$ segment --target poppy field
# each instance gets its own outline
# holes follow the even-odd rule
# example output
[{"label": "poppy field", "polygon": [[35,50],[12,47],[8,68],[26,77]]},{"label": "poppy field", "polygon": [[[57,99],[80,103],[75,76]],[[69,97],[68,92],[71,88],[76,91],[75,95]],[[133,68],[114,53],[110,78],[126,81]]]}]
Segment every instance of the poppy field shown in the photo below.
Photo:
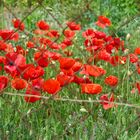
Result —
[{"label": "poppy field", "polygon": [[[10,11],[10,2],[13,3],[13,1],[3,2],[0,11],[4,7],[12,16],[11,20],[4,18],[0,25],[0,116],[0,140],[54,140],[129,140],[140,140],[140,24],[140,12],[137,1],[133,0],[121,2],[97,1],[82,2],[81,1],[74,2],[69,0],[58,2],[35,1],[31,2],[28,1],[28,8],[25,1],[18,6],[18,2],[12,7],[24,7],[22,12],[30,8],[29,12],[24,14],[14,13],[14,8]],[[100,7],[104,5],[114,4],[110,9]],[[115,4],[119,13],[111,12],[114,8]],[[74,6],[77,11],[77,13],[70,10]],[[69,12],[69,15],[66,14],[64,19],[65,9]],[[59,11],[59,5],[62,11]],[[78,10],[80,6],[82,10]],[[8,21],[10,24],[8,27]]]}]

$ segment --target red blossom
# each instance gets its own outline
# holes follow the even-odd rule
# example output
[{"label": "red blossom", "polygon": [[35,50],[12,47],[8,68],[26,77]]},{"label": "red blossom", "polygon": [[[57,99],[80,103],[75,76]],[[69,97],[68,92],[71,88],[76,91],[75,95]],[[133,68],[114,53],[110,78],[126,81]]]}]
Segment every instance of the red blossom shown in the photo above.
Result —
[{"label": "red blossom", "polygon": [[120,60],[119,56],[112,56],[110,59],[110,64],[114,65],[112,66],[117,66],[119,63],[119,58]]},{"label": "red blossom", "polygon": [[2,76],[1,74],[0,79],[0,91],[1,91],[5,88],[7,87],[9,79],[7,76]]},{"label": "red blossom", "polygon": [[34,48],[35,46],[35,44],[33,42],[29,41],[27,43],[27,47],[30,48]]},{"label": "red blossom", "polygon": [[39,41],[41,45],[44,45],[47,46],[45,45],[49,46],[53,44],[53,43],[50,39],[46,38],[43,38],[43,37],[39,39]]},{"label": "red blossom", "polygon": [[61,56],[62,55],[56,52],[49,52],[51,53],[51,57],[49,58],[52,58],[54,60],[58,60]]},{"label": "red blossom", "polygon": [[56,30],[49,30],[51,31],[47,31],[46,36],[49,36],[51,38],[58,38],[60,35],[58,31]]},{"label": "red blossom", "polygon": [[33,80],[32,81],[32,87],[37,90],[41,90],[43,85],[44,79],[40,77],[38,78],[37,78]]},{"label": "red blossom", "polygon": [[75,72],[76,72],[78,71],[82,68],[83,64],[79,62],[74,62],[76,63],[72,66],[72,70]]},{"label": "red blossom", "polygon": [[0,64],[3,64],[5,61],[5,57],[4,56],[0,56]]},{"label": "red blossom", "polygon": [[106,110],[116,106],[113,102],[114,102],[115,98],[114,99],[114,94],[111,94],[110,98],[109,99],[108,94],[105,94],[101,96],[100,99],[101,100],[102,100],[104,101],[100,103],[102,104],[104,109]]},{"label": "red blossom", "polygon": [[106,34],[104,32],[96,30],[95,33],[95,38],[105,40],[106,38]]},{"label": "red blossom", "polygon": [[99,16],[98,18],[98,22],[97,20],[96,25],[97,25],[102,28],[106,28],[104,27],[109,26],[111,25],[111,22],[107,17],[103,16]]},{"label": "red blossom", "polygon": [[6,51],[6,50],[8,46],[3,40],[0,40],[0,51]]},{"label": "red blossom", "polygon": [[108,44],[108,46],[107,44],[105,48],[108,53],[112,54],[113,50],[115,50],[114,46],[110,44]]},{"label": "red blossom", "polygon": [[137,69],[138,74],[140,74],[140,67],[138,68]]},{"label": "red blossom", "polygon": [[19,75],[21,73],[20,68],[20,67],[24,67],[26,65],[26,61],[25,57],[21,54],[18,54],[14,52],[15,53],[8,53],[6,54],[6,58],[4,62],[4,67],[5,71],[13,76]]},{"label": "red blossom", "polygon": [[18,54],[22,54],[24,57],[27,53],[27,51],[23,49],[24,48],[20,46],[16,46],[16,53]]},{"label": "red blossom", "polygon": [[25,88],[26,88],[27,84],[27,83],[24,79],[18,78],[16,78],[12,80],[11,83],[12,88],[16,89],[17,90],[21,90]]},{"label": "red blossom", "polygon": [[105,78],[105,84],[106,84],[113,87],[117,85],[118,83],[118,78],[115,76],[111,75]]},{"label": "red blossom", "polygon": [[49,45],[50,48],[56,50],[58,50],[62,47],[58,44],[53,42]]},{"label": "red blossom", "polygon": [[[38,91],[34,89],[30,88],[29,87],[26,91],[24,98],[25,101],[29,103],[33,103],[41,99],[41,93]],[[30,95],[33,97],[31,97],[27,96]],[[39,97],[34,97],[37,96]],[[35,96],[33,96],[33,95],[34,95]]]},{"label": "red blossom", "polygon": [[42,30],[48,30],[50,27],[49,26],[45,21],[41,20],[37,22],[37,27],[38,27]]},{"label": "red blossom", "polygon": [[95,37],[95,31],[92,29],[87,29],[86,31],[82,33],[83,37],[89,39],[87,38],[91,38]]},{"label": "red blossom", "polygon": [[73,77],[66,75],[62,73],[63,74],[58,74],[56,78],[58,82],[59,82],[61,87],[66,85],[70,83],[71,83],[71,82],[73,79]]},{"label": "red blossom", "polygon": [[38,66],[30,65],[32,66],[29,66],[25,69],[23,74],[23,78],[27,80],[31,79],[32,80],[40,77],[44,75],[44,69],[42,67]]},{"label": "red blossom", "polygon": [[99,51],[98,55],[98,59],[103,60],[109,62],[111,58],[111,55],[104,49],[100,51]]},{"label": "red blossom", "polygon": [[61,69],[61,72],[66,75],[69,76],[73,76],[74,74],[74,70],[73,72],[72,68],[68,69]]},{"label": "red blossom", "polygon": [[135,48],[134,52],[136,55],[140,55],[140,47],[136,47],[138,48]]},{"label": "red blossom", "polygon": [[60,59],[59,57],[60,68],[62,69],[66,69],[67,70],[71,68],[75,63],[76,61],[75,60],[71,58],[61,57]]},{"label": "red blossom", "polygon": [[[67,38],[65,38],[62,43],[63,44],[61,44],[62,49],[66,49],[65,48],[72,45],[73,43],[71,39]],[[63,46],[62,46],[64,43],[65,47]]]},{"label": "red blossom", "polygon": [[19,37],[18,33],[13,31],[14,30],[0,30],[0,35],[3,40],[11,40],[18,41]]},{"label": "red blossom", "polygon": [[88,78],[90,77],[83,78],[85,77],[79,77],[75,75],[74,76],[72,82],[76,83],[77,84],[88,83],[92,83],[90,79]]},{"label": "red blossom", "polygon": [[22,31],[24,31],[24,27],[25,28],[23,21],[22,23],[20,19],[14,19],[12,20],[14,28],[18,29]]},{"label": "red blossom", "polygon": [[140,82],[136,82],[136,87],[138,91],[139,95],[140,93]]},{"label": "red blossom", "polygon": [[75,32],[70,30],[65,30],[64,33],[65,37],[69,38],[73,38],[75,34]]},{"label": "red blossom", "polygon": [[103,75],[107,72],[105,70],[99,67],[98,67],[95,65],[91,66],[93,65],[89,65],[85,64],[84,67],[84,69],[79,73],[84,74],[91,76],[98,77]]},{"label": "red blossom", "polygon": [[72,30],[81,30],[81,28],[80,24],[76,24],[75,22],[67,22],[67,26]]},{"label": "red blossom", "polygon": [[57,80],[51,79],[49,79],[45,81],[44,80],[43,87],[42,86],[43,90],[49,94],[56,94],[61,88],[60,89],[60,84]]},{"label": "red blossom", "polygon": [[138,62],[138,56],[135,54],[131,53],[130,55],[129,53],[129,58],[131,63],[135,63]]},{"label": "red blossom", "polygon": [[43,67],[47,67],[49,63],[48,59],[48,55],[46,55],[41,52],[38,52],[34,53],[34,59],[38,64],[39,66]]},{"label": "red blossom", "polygon": [[82,93],[93,94],[98,94],[102,92],[102,86],[98,84],[94,84],[92,83],[90,84],[81,84]]}]

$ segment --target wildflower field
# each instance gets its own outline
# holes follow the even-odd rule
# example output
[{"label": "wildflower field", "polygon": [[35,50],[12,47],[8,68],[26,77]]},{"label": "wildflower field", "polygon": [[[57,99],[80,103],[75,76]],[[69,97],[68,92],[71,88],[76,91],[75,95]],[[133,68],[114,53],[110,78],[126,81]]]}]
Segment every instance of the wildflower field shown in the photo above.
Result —
[{"label": "wildflower field", "polygon": [[140,140],[140,0],[54,0],[50,1],[44,0],[22,1],[8,0],[0,0],[0,140]]}]

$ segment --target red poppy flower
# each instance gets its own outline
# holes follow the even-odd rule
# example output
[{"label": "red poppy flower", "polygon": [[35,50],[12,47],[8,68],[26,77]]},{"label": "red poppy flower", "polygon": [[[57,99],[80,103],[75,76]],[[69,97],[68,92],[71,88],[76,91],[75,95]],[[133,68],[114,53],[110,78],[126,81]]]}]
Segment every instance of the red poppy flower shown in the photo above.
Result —
[{"label": "red poppy flower", "polygon": [[60,45],[63,50],[68,47],[67,46],[67,45],[63,43],[60,44]]},{"label": "red poppy flower", "polygon": [[0,40],[0,51],[6,51],[6,48],[9,46],[2,40]]},{"label": "red poppy flower", "polygon": [[15,53],[7,53],[6,56],[5,65],[12,65],[10,66],[14,65],[18,67],[19,66],[24,66],[26,64],[26,60],[24,56],[20,54],[13,52]]},{"label": "red poppy flower", "polygon": [[96,77],[98,77],[103,75],[107,72],[105,70],[101,68],[96,66],[97,65],[93,65],[93,66],[85,64],[84,67],[83,71],[81,71],[81,74],[84,74]]},{"label": "red poppy flower", "polygon": [[[24,98],[26,102],[31,103],[33,103],[41,99],[41,93],[38,91],[34,89],[30,88],[29,87],[26,91]],[[31,95],[31,97],[27,96],[25,95]],[[34,97],[37,96],[39,97]],[[33,95],[34,95],[34,96],[33,97]]]},{"label": "red poppy flower", "polygon": [[102,40],[105,40],[106,38],[106,34],[103,32],[96,30],[95,33],[95,38]]},{"label": "red poppy flower", "polygon": [[30,48],[34,48],[35,46],[35,44],[33,42],[29,41],[27,43],[27,47]]},{"label": "red poppy flower", "polygon": [[105,41],[103,39],[93,38],[91,43],[92,43],[93,46],[101,46],[102,47],[104,45]]},{"label": "red poppy flower", "polygon": [[32,81],[32,86],[34,89],[41,90],[42,88],[42,87],[44,80],[44,79],[40,77],[38,78],[37,78],[33,80]]},{"label": "red poppy flower", "polygon": [[96,45],[92,46],[86,47],[87,48],[85,49],[93,54],[94,53],[102,47],[103,46],[97,46]]},{"label": "red poppy flower", "polygon": [[34,65],[28,67],[24,70],[23,77],[23,78],[27,80],[31,79],[31,80],[35,79],[44,75],[44,69],[42,67],[38,66],[32,66]]},{"label": "red poppy flower", "polygon": [[108,46],[107,44],[105,48],[107,52],[111,54],[113,52],[114,48],[114,46],[110,44],[108,44]]},{"label": "red poppy flower", "polygon": [[108,94],[105,94],[101,96],[100,99],[101,100],[102,100],[104,101],[100,103],[102,104],[104,109],[106,110],[116,106],[113,102],[114,102],[115,98],[114,99],[114,94],[111,94],[110,98],[109,99]]},{"label": "red poppy flower", "polygon": [[41,45],[45,45],[49,46],[53,44],[53,43],[50,39],[46,38],[40,38],[39,41]]},{"label": "red poppy flower", "polygon": [[23,31],[25,27],[23,22],[20,22],[22,21],[18,19],[14,19],[12,20],[14,28],[16,28],[22,31]]},{"label": "red poppy flower", "polygon": [[16,78],[12,80],[11,83],[12,88],[16,89],[17,90],[21,90],[25,88],[26,88],[27,84],[27,83],[24,79],[18,78]]},{"label": "red poppy flower", "polygon": [[48,46],[52,49],[58,50],[62,47],[58,44],[53,42]]},{"label": "red poppy flower", "polygon": [[140,55],[140,47],[136,48],[135,48],[134,52],[136,55]]},{"label": "red poppy flower", "polygon": [[112,86],[116,86],[118,83],[118,78],[115,76],[111,75],[105,78],[105,84]]},{"label": "red poppy flower", "polygon": [[120,57],[121,56],[112,56],[110,59],[110,64],[114,65],[112,66],[117,66],[118,65],[120,60],[119,61]]},{"label": "red poppy flower", "polygon": [[138,68],[137,69],[138,74],[140,74],[140,67]]},{"label": "red poppy flower", "polygon": [[121,49],[123,52],[124,50],[124,41],[121,41],[120,38],[114,38],[111,44],[112,45],[118,50]]},{"label": "red poppy flower", "polygon": [[0,30],[0,35],[3,40],[11,40],[18,41],[19,37],[18,33],[13,31],[14,30]]},{"label": "red poppy flower", "polygon": [[58,38],[60,36],[59,32],[56,30],[49,30],[51,31],[47,31],[46,36],[49,36],[51,38],[55,38],[53,37]]},{"label": "red poppy flower", "polygon": [[136,63],[138,60],[138,56],[135,54],[131,53],[130,55],[129,53],[129,58],[131,63]]},{"label": "red poppy flower", "polygon": [[0,76],[0,91],[1,91],[5,88],[7,87],[9,79],[7,78],[9,77],[4,76]]},{"label": "red poppy flower", "polygon": [[72,69],[72,68],[68,69],[61,69],[61,72],[65,75],[69,76],[73,76],[75,74],[73,70]]},{"label": "red poppy flower", "polygon": [[103,16],[99,16],[98,18],[98,22],[97,20],[96,25],[97,25],[102,28],[106,28],[104,27],[109,26],[111,25],[111,22],[107,17]]},{"label": "red poppy flower", "polygon": [[35,54],[34,52],[34,58],[36,62],[37,62],[39,66],[43,67],[47,67],[49,63],[48,59],[48,55],[46,55],[40,52],[36,52]]},{"label": "red poppy flower", "polygon": [[7,47],[4,51],[7,53],[11,53],[15,52],[14,49],[14,48],[10,42],[8,45],[7,43]]},{"label": "red poppy flower", "polygon": [[65,38],[62,42],[62,44],[60,45],[65,44],[67,46],[63,47],[65,46],[60,46],[63,48],[61,49],[65,49],[67,47],[72,45],[73,43],[71,39],[67,38]]},{"label": "red poppy flower", "polygon": [[4,56],[0,56],[0,64],[3,64],[5,61],[5,57]]},{"label": "red poppy flower", "polygon": [[140,93],[140,82],[137,82],[136,84],[136,88],[137,88],[139,95]]},{"label": "red poppy flower", "polygon": [[75,72],[79,71],[82,67],[83,66],[82,63],[78,62],[74,62],[76,63],[72,66],[72,70]]},{"label": "red poppy flower", "polygon": [[81,84],[81,88],[83,93],[92,94],[98,94],[102,92],[102,86],[98,84],[94,84],[93,83],[89,84]]},{"label": "red poppy flower", "polygon": [[95,37],[95,31],[92,29],[87,29],[86,31],[82,33],[83,37],[86,38],[91,38]]},{"label": "red poppy flower", "polygon": [[98,56],[99,59],[101,60],[108,61],[109,63],[111,56],[104,48],[103,50],[99,51]]},{"label": "red poppy flower", "polygon": [[81,28],[80,24],[76,24],[75,22],[67,22],[67,26],[72,30],[81,30]]},{"label": "red poppy flower", "polygon": [[[35,35],[45,35],[46,34],[46,30],[35,29],[33,32]],[[36,38],[38,37],[33,37],[33,40],[35,40],[35,38],[38,39]],[[48,30],[47,29],[47,31],[48,31]]]},{"label": "red poppy flower", "polygon": [[8,53],[6,54],[6,58],[4,63],[4,67],[5,71],[13,76],[15,76],[21,73],[20,68],[20,67],[24,67],[26,65],[26,61],[25,57],[21,54],[15,53],[16,52],[12,53]]},{"label": "red poppy flower", "polygon": [[37,22],[37,27],[38,27],[42,30],[48,30],[50,27],[49,26],[45,21],[41,20]]},{"label": "red poppy flower", "polygon": [[79,77],[75,75],[74,76],[72,82],[73,82],[79,85],[79,84],[86,83],[92,83],[90,79],[88,78],[90,77],[82,78],[84,77]]},{"label": "red poppy flower", "polygon": [[61,88],[60,89],[60,84],[57,80],[51,79],[49,79],[45,81],[44,80],[43,87],[42,86],[43,90],[49,94],[56,94]]},{"label": "red poppy flower", "polygon": [[58,60],[61,56],[62,55],[56,52],[49,52],[51,53],[51,57],[49,57],[53,59],[51,60]]},{"label": "red poppy flower", "polygon": [[75,34],[75,32],[70,30],[65,30],[64,33],[65,37],[69,38],[73,38]]},{"label": "red poppy flower", "polygon": [[27,51],[23,49],[24,48],[20,46],[16,46],[16,53],[21,54],[24,56],[27,54]]},{"label": "red poppy flower", "polygon": [[[108,43],[109,43],[113,41],[113,37],[111,36],[107,36],[103,39]],[[111,43],[111,45],[112,45],[112,44]]]},{"label": "red poppy flower", "polygon": [[5,72],[9,74],[13,77],[20,75],[19,74],[19,73],[15,66],[6,65],[5,67],[4,65],[4,68]]},{"label": "red poppy flower", "polygon": [[75,60],[71,58],[61,57],[60,59],[59,57],[60,68],[62,69],[66,69],[67,70],[71,68],[75,63]]},{"label": "red poppy flower", "polygon": [[61,87],[66,85],[70,83],[71,83],[71,82],[73,79],[73,77],[63,74],[58,74],[57,76],[57,80],[60,84]]}]

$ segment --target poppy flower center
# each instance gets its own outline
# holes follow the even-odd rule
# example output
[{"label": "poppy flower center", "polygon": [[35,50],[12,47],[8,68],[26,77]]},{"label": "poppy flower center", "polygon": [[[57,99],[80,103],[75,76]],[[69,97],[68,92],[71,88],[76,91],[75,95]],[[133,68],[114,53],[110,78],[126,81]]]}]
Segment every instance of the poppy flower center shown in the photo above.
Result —
[{"label": "poppy flower center", "polygon": [[14,65],[14,62],[10,61],[9,60],[9,65],[12,66]]}]

